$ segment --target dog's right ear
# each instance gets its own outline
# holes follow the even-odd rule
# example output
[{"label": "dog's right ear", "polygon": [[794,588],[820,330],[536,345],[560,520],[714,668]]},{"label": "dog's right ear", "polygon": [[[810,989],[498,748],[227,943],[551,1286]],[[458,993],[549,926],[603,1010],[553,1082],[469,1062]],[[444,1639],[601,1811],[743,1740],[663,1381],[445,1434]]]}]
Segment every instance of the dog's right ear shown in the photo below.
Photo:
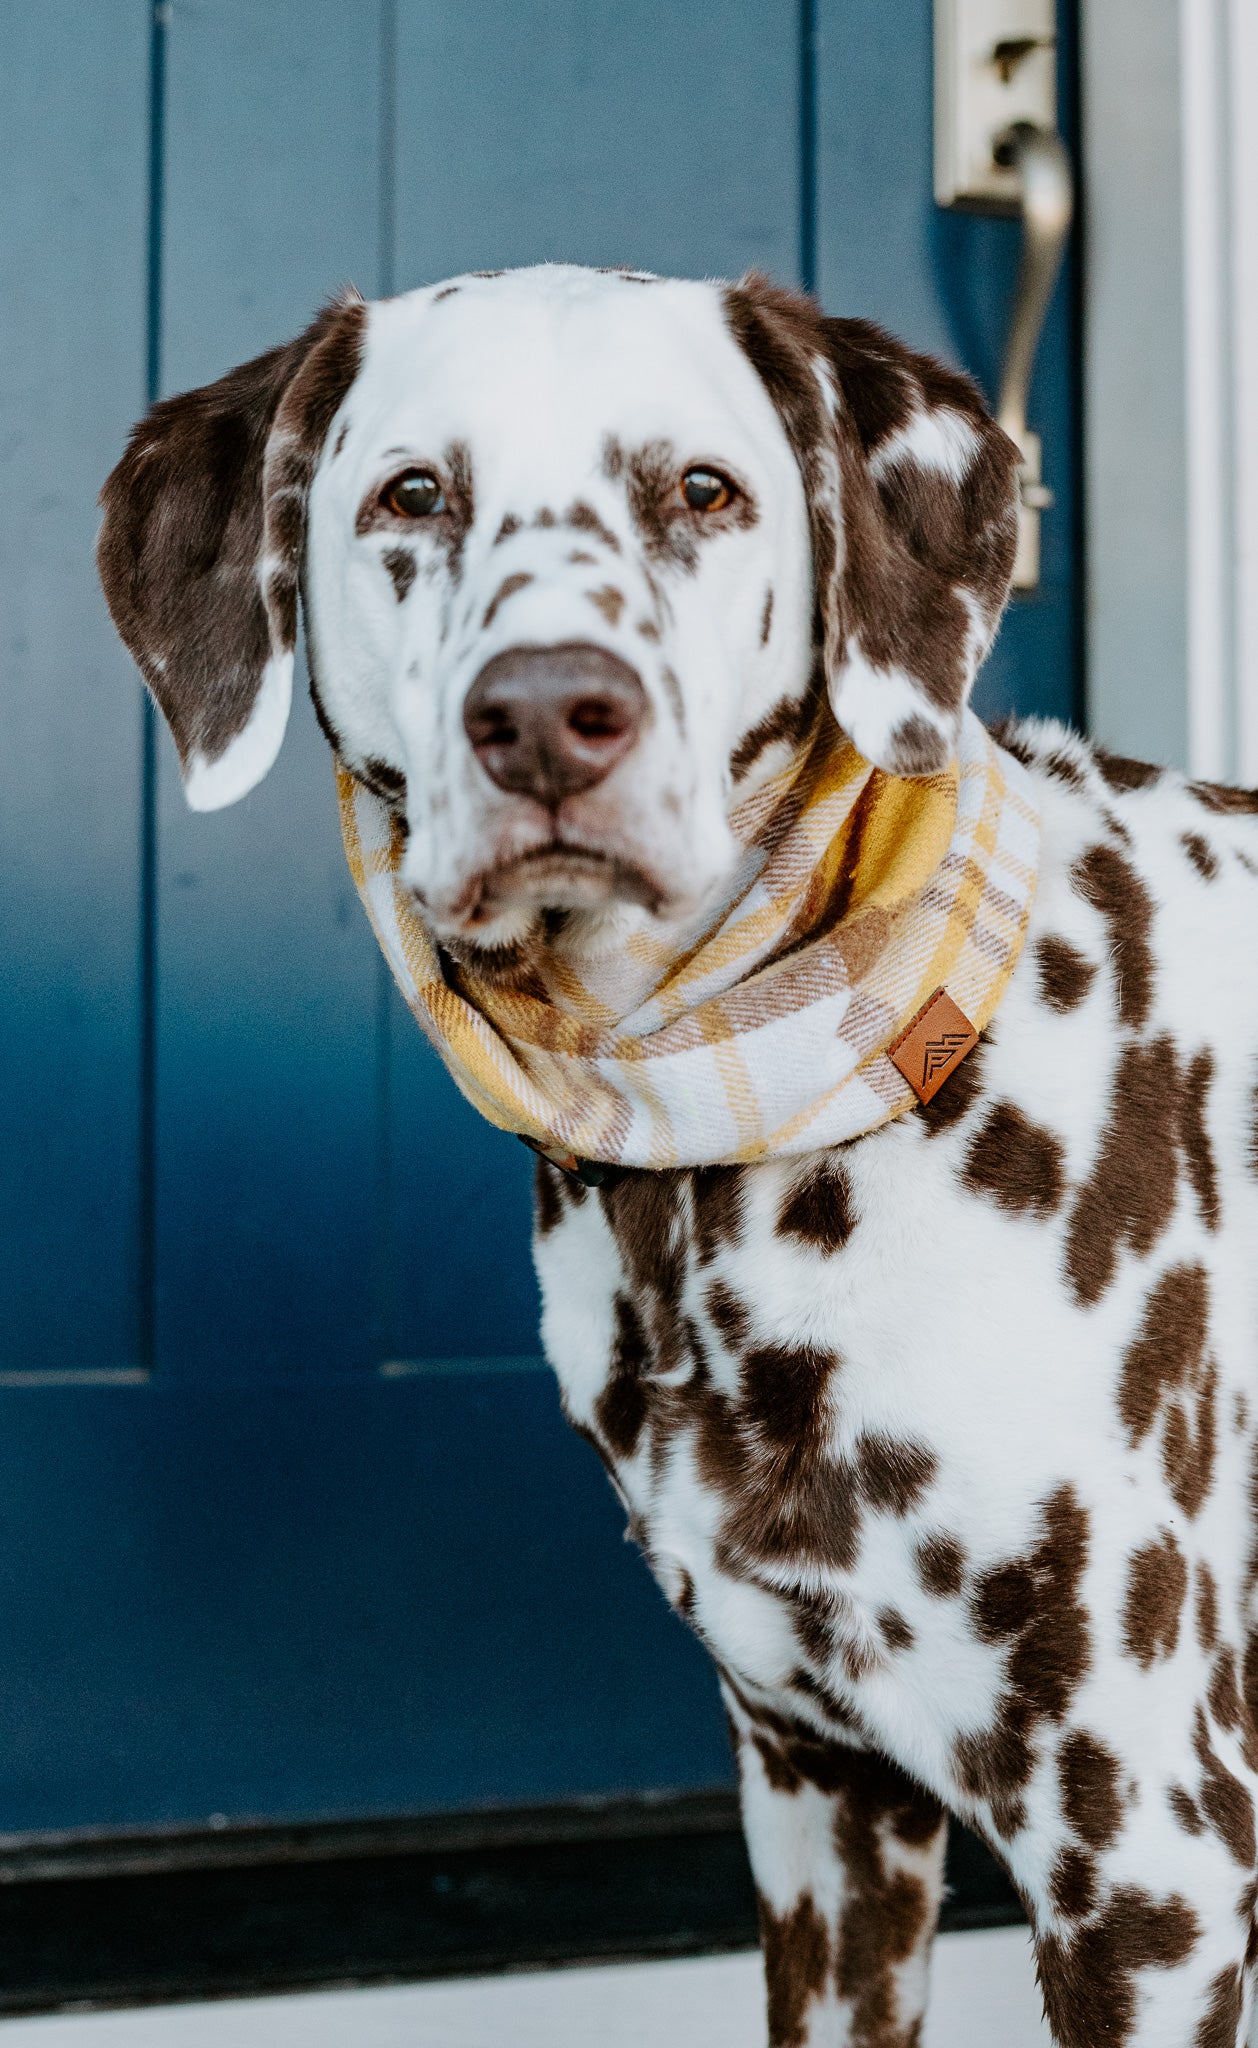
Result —
[{"label": "dog's right ear", "polygon": [[327,432],[359,368],[367,309],[359,295],[347,291],[326,307],[301,337],[238,368],[212,385],[159,402],[133,431],[127,449],[100,493],[105,516],[97,547],[98,570],[114,621],[175,737],[190,807],[210,811],[239,799],[266,775],[282,743],[290,706],[308,492]]}]

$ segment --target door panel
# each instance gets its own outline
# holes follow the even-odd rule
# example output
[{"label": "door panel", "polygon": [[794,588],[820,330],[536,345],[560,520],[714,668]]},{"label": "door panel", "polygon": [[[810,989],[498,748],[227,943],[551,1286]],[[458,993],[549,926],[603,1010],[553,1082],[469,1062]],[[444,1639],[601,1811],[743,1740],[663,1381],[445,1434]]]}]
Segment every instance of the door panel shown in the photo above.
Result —
[{"label": "door panel", "polygon": [[[327,752],[302,693],[276,770],[241,806],[210,818],[186,813],[169,742],[159,739],[157,807],[156,1372],[134,1387],[0,1388],[0,1624],[9,1650],[0,1703],[0,1830],[403,1811],[720,1782],[729,1766],[711,1669],[622,1539],[623,1517],[592,1455],[562,1424],[555,1387],[537,1357],[537,1303],[528,1250],[530,1158],[459,1099],[391,988],[343,864]],[[561,258],[711,274],[812,269],[829,309],[870,314],[993,381],[1016,251],[1009,224],[942,219],[930,199],[930,1],[817,0],[815,147],[802,113],[798,0],[545,0],[547,4],[200,0],[170,11],[161,226],[161,383],[168,392],[209,378],[297,331],[339,283],[387,291],[464,268]],[[5,1161],[4,1366],[135,1361],[137,1286],[139,720],[135,679],[105,626],[88,559],[95,493],[144,389],[147,25],[137,3],[131,38],[94,28],[99,10],[68,1],[28,16],[33,65],[56,69],[72,165],[13,169],[28,222],[0,259],[30,279],[49,332],[0,366],[0,454],[26,497],[52,471],[51,512],[1,528],[30,598],[14,648],[26,784],[5,817],[11,956],[32,962],[16,1038],[24,1100]],[[1060,507],[1045,523],[1046,587],[1007,624],[984,702],[1064,709],[1073,701],[1072,347],[1064,293],[1053,313],[1035,406]],[[85,296],[101,309],[88,338],[75,314]],[[74,833],[59,829],[68,774]]]},{"label": "door panel", "polygon": [[8,9],[0,98],[0,300],[6,310],[0,364],[0,744],[6,750],[0,812],[0,1049],[0,1373],[126,1372],[137,1367],[139,998],[140,712],[131,665],[114,634],[94,579],[95,493],[144,397],[148,37],[143,11],[86,10],[69,0],[37,8]]},{"label": "door panel", "polygon": [[[158,1369],[169,1379],[246,1378],[370,1367],[374,1337],[369,1312],[379,1225],[374,1052],[377,961],[341,852],[329,757],[300,682],[291,734],[269,783],[228,813],[193,817],[183,801],[173,750],[163,737],[159,770]],[[166,392],[204,381],[302,329],[331,290],[349,279],[376,290],[381,72],[378,9],[345,8],[342,0],[204,0],[176,14],[169,41],[161,369]]]},{"label": "door panel", "polygon": [[605,0],[549,0],[527,8],[496,0],[450,8],[439,0],[401,0],[398,17],[397,276],[398,288],[463,270],[544,261],[639,265],[682,275],[735,274],[755,263],[789,276],[797,263],[799,89],[796,0],[724,0],[720,7],[652,0],[614,7]]}]

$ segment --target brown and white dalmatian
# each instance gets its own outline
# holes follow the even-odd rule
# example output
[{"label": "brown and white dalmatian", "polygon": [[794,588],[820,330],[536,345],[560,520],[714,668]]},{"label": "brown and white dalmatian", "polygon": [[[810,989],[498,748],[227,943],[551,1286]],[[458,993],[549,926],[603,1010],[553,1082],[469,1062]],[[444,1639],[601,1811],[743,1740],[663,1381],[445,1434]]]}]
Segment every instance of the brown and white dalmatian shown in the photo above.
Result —
[{"label": "brown and white dalmatian", "polygon": [[[719,1665],[761,1909],[773,2048],[900,2048],[919,2040],[949,1812],[993,1844],[1028,1904],[1048,2019],[1060,2048],[1233,2048],[1246,2037],[1254,1956],[1258,1530],[1258,798],[1110,756],[1055,725],[1008,731],[1042,806],[1041,869],[1026,946],[992,1026],[932,1102],[839,1149],[752,1165],[609,1173],[597,1189],[542,1161],[535,1222],[545,1341],[572,1423],[600,1452],[652,1571]],[[552,267],[459,279],[376,304],[341,297],[296,342],[149,413],[106,487],[100,566],[114,616],[171,727],[194,807],[230,803],[266,774],[285,730],[301,590],[316,706],[337,755],[405,821],[405,877],[446,957],[524,974],[545,948],[572,962],[646,931],[662,941],[724,890],[739,851],[729,813],[831,719],[883,770],[912,777],[941,768],[1005,597],[1014,531],[1015,455],[968,382],[856,320],[834,320],[755,276],[732,286]]]}]

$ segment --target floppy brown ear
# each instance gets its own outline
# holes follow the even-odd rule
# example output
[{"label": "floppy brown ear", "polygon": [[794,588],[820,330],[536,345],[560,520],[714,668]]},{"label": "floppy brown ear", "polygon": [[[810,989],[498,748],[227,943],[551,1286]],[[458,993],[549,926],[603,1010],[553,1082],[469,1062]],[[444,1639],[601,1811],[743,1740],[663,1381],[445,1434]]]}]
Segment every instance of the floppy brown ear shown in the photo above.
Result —
[{"label": "floppy brown ear", "polygon": [[240,798],[266,775],[282,743],[290,706],[308,490],[327,430],[359,368],[366,304],[352,291],[330,303],[301,337],[238,368],[214,384],[159,402],[133,430],[127,449],[100,493],[105,516],[97,547],[98,569],[112,617],[170,727],[180,758],[188,802],[194,809],[213,810]]},{"label": "floppy brown ear", "polygon": [[1017,449],[991,418],[971,381],[904,347],[870,322],[823,318],[813,301],[752,274],[726,294],[728,323],[772,396],[801,467],[812,532],[818,619],[828,691],[836,718],[865,758],[894,775],[926,775],[943,769],[955,752],[963,709],[1007,598],[1017,533]]}]

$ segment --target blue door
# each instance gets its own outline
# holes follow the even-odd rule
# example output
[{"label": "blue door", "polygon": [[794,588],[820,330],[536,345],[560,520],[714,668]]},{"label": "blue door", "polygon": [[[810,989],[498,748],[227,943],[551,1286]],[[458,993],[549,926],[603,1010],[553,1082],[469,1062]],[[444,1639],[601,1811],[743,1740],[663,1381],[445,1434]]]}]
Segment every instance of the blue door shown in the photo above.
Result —
[{"label": "blue door", "polygon": [[[0,1643],[0,1832],[419,1811],[726,1782],[730,1769],[711,1671],[622,1538],[622,1517],[592,1454],[566,1431],[537,1349],[528,1158],[461,1103],[393,995],[341,857],[329,757],[307,706],[264,787],[224,815],[189,815],[165,736],[154,731],[93,579],[94,498],[148,392],[198,384],[293,333],[341,282],[378,294],[461,270],[555,258],[732,277],[752,265],[815,287],[828,310],[869,315],[995,384],[1017,253],[1008,223],[939,214],[932,201],[930,0],[558,0],[522,7],[510,0],[177,0],[161,6],[49,0],[11,8],[0,90],[0,631],[5,793],[0,801]],[[1045,520],[1043,586],[1014,608],[981,686],[980,708],[1071,712],[1076,700],[1075,363],[1069,289],[1060,287],[1032,401],[1057,505]]]}]

